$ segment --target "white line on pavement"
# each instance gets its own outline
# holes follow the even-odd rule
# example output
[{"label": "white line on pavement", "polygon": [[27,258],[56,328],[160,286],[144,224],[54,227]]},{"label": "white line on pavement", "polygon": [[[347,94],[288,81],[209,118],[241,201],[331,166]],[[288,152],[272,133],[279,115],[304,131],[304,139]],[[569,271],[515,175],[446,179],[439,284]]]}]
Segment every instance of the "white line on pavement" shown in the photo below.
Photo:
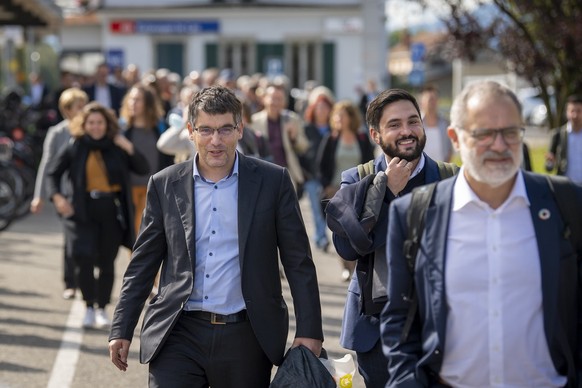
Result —
[{"label": "white line on pavement", "polygon": [[47,388],[66,388],[70,387],[74,376],[82,342],[83,335],[82,322],[85,310],[85,303],[81,300],[75,299],[72,304],[59,350],[53,366]]}]

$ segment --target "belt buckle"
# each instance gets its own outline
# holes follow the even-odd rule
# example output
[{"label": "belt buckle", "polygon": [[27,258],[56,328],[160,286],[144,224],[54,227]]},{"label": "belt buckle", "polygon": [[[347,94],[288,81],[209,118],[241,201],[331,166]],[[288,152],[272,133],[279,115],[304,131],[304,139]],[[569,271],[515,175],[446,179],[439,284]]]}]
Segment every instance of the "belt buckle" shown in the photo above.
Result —
[{"label": "belt buckle", "polygon": [[89,194],[90,196],[90,198],[94,199],[98,199],[98,191],[94,190],[91,190]]},{"label": "belt buckle", "polygon": [[210,319],[211,324],[218,325],[224,325],[227,323],[225,322],[221,322],[216,320],[217,316],[221,314],[211,313],[211,321]]}]

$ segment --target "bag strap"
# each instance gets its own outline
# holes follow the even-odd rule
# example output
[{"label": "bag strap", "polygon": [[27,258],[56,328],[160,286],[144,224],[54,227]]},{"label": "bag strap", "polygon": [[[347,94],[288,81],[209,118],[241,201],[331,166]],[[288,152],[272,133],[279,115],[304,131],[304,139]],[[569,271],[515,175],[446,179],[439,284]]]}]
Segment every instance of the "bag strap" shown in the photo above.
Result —
[{"label": "bag strap", "polygon": [[440,179],[445,179],[450,177],[456,175],[460,168],[455,164],[453,163],[448,163],[441,161],[437,161],[437,166],[439,171]]},{"label": "bag strap", "polygon": [[361,180],[367,176],[374,173],[374,160],[372,159],[366,163],[360,164],[357,167],[358,174],[359,180]]},{"label": "bag strap", "polygon": [[582,224],[577,217],[580,212],[578,201],[573,183],[566,177],[554,175],[546,175],[548,185],[554,197],[564,223],[563,237],[570,241],[573,247],[578,254],[582,253]]},{"label": "bag strap", "polygon": [[416,188],[412,192],[411,202],[407,212],[408,236],[404,243],[403,250],[412,279],[408,297],[406,298],[410,303],[406,319],[400,340],[403,342],[408,338],[417,310],[418,300],[415,290],[414,281],[414,276],[415,264],[421,238],[424,230],[425,220],[425,214],[433,198],[436,187],[436,182]]}]

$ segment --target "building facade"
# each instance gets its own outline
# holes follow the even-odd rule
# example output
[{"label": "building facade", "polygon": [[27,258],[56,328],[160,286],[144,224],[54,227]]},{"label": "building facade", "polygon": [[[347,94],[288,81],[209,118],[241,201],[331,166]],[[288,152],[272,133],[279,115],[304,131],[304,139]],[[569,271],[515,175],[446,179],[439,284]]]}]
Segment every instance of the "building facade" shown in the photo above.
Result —
[{"label": "building facade", "polygon": [[138,65],[142,71],[159,68],[167,68],[183,76],[194,70],[200,71],[208,67],[229,68],[237,75],[259,73],[270,75],[284,74],[290,78],[290,87],[302,87],[307,80],[314,80],[331,88],[339,98],[355,98],[356,88],[372,77],[381,85],[386,78],[386,35],[384,21],[384,1],[369,0],[271,1],[154,0],[143,0],[138,3],[130,0],[105,0],[100,3],[95,12],[96,17],[90,22],[66,22],[61,31],[64,62],[77,57],[80,68],[89,72],[92,63],[84,63],[83,58],[95,58],[100,56],[113,66]]}]

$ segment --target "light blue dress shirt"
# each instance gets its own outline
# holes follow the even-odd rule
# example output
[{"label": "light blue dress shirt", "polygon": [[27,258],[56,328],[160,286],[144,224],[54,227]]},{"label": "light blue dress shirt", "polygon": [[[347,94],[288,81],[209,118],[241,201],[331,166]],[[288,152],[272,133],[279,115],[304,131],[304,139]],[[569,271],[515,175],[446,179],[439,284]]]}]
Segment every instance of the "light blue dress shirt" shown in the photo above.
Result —
[{"label": "light blue dress shirt", "polygon": [[232,171],[229,175],[218,182],[212,182],[204,178],[200,173],[197,166],[198,154],[193,160],[195,215],[196,258],[193,291],[184,309],[189,310],[201,310],[221,314],[232,314],[245,309],[241,286],[241,267],[239,257],[238,228],[238,173],[239,159],[237,153]]}]

